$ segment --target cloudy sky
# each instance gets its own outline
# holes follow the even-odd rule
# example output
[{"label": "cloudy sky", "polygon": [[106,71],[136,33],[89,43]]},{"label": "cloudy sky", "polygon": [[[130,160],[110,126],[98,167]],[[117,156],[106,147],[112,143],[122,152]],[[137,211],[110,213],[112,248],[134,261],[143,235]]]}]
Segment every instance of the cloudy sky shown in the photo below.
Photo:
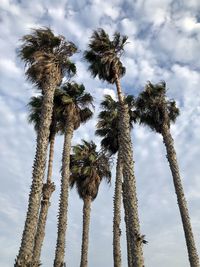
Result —
[{"label": "cloudy sky", "polygon": [[[27,109],[26,105],[30,97],[36,93],[36,89],[26,81],[24,74],[24,66],[17,56],[17,49],[20,44],[19,39],[25,34],[29,33],[31,28],[45,26],[51,27],[56,34],[63,34],[67,39],[76,43],[80,51],[84,51],[93,30],[102,27],[111,35],[117,30],[129,36],[129,42],[126,47],[123,62],[127,69],[126,75],[122,80],[122,85],[125,92],[136,96],[142,89],[147,81],[158,82],[165,79],[168,89],[168,97],[176,100],[181,110],[181,114],[172,130],[179,161],[181,174],[190,212],[191,220],[199,253],[200,253],[200,166],[199,162],[200,154],[200,92],[199,88],[200,80],[199,72],[200,68],[199,54],[200,48],[200,1],[196,0],[123,0],[116,0],[104,2],[99,0],[63,0],[59,1],[47,0],[42,1],[8,0],[1,0],[0,5],[0,165],[1,176],[0,197],[0,266],[7,267],[12,266],[20,244],[20,239],[23,229],[31,178],[32,165],[35,152],[35,133],[32,126],[27,124]],[[189,266],[183,232],[170,172],[161,136],[152,133],[149,129],[139,126],[135,126],[132,135],[134,146],[134,154],[141,229],[149,243],[144,248],[145,266],[152,267],[185,267]],[[113,174],[113,181],[111,186],[102,184],[97,198],[92,206],[89,253],[89,267],[109,267],[113,265],[112,254],[112,206],[114,178]],[[61,156],[63,137],[58,137],[56,141],[55,159],[53,177],[56,184],[56,191],[53,195],[47,226],[47,231],[42,254],[42,262],[44,267],[52,266],[56,237],[57,212],[59,189]],[[67,266],[74,267],[79,266],[81,241],[82,205],[75,191],[70,192],[66,255]],[[81,53],[73,58],[77,65],[78,73],[75,80],[84,84],[89,92],[94,95],[97,115],[99,104],[105,93],[115,95],[114,87],[91,78]],[[95,117],[87,125],[77,130],[74,136],[73,145],[83,138],[89,140],[93,139],[99,143],[99,139],[93,135],[96,122]],[[127,267],[124,224],[122,219],[122,237],[123,267]]]}]

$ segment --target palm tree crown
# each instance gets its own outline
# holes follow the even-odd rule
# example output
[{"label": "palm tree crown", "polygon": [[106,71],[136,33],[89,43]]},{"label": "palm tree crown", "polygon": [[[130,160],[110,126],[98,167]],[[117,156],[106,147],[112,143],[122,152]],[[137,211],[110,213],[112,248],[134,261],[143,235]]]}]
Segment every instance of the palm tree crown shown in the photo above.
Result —
[{"label": "palm tree crown", "polygon": [[34,29],[32,33],[24,36],[22,39],[23,43],[19,51],[19,55],[28,67],[26,71],[26,75],[30,81],[37,85],[39,88],[44,90],[43,84],[48,78],[52,70],[56,71],[56,76],[57,82],[58,86],[61,82],[62,76],[66,73],[70,76],[76,74],[76,69],[75,64],[70,61],[69,58],[71,56],[77,51],[77,49],[74,43],[65,40],[64,36],[55,36],[52,31],[48,28],[41,28],[37,29]]},{"label": "palm tree crown", "polygon": [[82,139],[82,144],[77,145],[73,147],[73,153],[70,160],[70,167],[71,171],[70,182],[71,187],[76,186],[80,198],[84,199],[89,196],[93,201],[96,197],[98,192],[99,185],[102,179],[106,178],[109,182],[111,178],[110,163],[109,158],[103,151],[97,152],[96,150],[96,146],[94,142],[88,142]]},{"label": "palm tree crown", "polygon": [[70,118],[71,121],[73,121],[74,129],[75,130],[79,127],[81,123],[85,123],[86,122],[92,117],[93,113],[89,107],[92,106],[93,108],[93,98],[90,93],[85,93],[85,88],[83,84],[78,84],[74,82],[68,82],[63,85],[63,86],[56,90],[54,100],[55,105],[57,106],[58,116],[58,126],[60,133],[63,133],[66,126],[65,127],[66,121],[66,117]]},{"label": "palm tree crown", "polygon": [[101,28],[93,32],[89,45],[89,49],[84,52],[84,58],[90,63],[89,70],[95,78],[97,75],[100,79],[105,80],[110,83],[114,83],[116,79],[116,73],[120,79],[125,73],[125,68],[120,60],[120,57],[124,50],[124,46],[127,40],[127,36],[121,36],[119,32],[114,33],[113,40],[110,40],[109,35]]},{"label": "palm tree crown", "polygon": [[[119,102],[114,100],[110,95],[105,95],[104,99],[101,104],[101,108],[104,109],[99,113],[98,118],[97,129],[95,132],[97,135],[102,137],[101,144],[102,147],[111,154],[115,154],[118,151],[119,147]],[[133,126],[133,122],[135,121],[135,114],[133,110],[134,106],[134,98],[132,95],[128,95],[125,99],[125,103],[128,104],[129,109],[130,123],[130,128],[134,127]]]},{"label": "palm tree crown", "polygon": [[175,122],[176,119],[179,114],[179,110],[176,105],[176,102],[173,100],[168,100],[166,97],[166,86],[165,82],[161,82],[157,84],[153,84],[149,82],[148,83],[143,92],[141,92],[137,99],[136,103],[137,113],[140,123],[148,125],[152,130],[161,133],[163,124],[167,124],[170,129],[170,122]]}]

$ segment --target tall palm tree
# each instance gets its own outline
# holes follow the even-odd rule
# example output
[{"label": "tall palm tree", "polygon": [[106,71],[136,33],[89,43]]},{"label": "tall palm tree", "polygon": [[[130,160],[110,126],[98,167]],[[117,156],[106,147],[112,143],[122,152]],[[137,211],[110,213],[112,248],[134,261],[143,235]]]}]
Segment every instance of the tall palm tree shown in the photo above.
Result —
[{"label": "tall palm tree", "polygon": [[95,143],[82,140],[82,144],[77,145],[73,147],[73,152],[70,163],[71,167],[70,185],[71,187],[76,186],[79,197],[83,200],[83,222],[82,241],[81,258],[80,267],[88,267],[88,256],[89,234],[90,215],[91,209],[91,203],[96,197],[98,193],[99,186],[103,178],[106,178],[109,183],[111,176],[109,157],[105,153],[101,151],[97,152]]},{"label": "tall palm tree", "polygon": [[[56,133],[58,132],[57,119],[57,112],[58,104],[56,100],[58,90],[56,90],[54,97],[54,104],[53,108],[52,121],[50,126],[49,145],[49,156],[46,182],[43,185],[42,193],[42,197],[40,211],[35,239],[32,261],[32,267],[36,267],[40,266],[40,259],[42,244],[44,239],[46,223],[47,219],[48,211],[50,204],[50,199],[52,194],[55,189],[55,185],[52,181],[53,159],[54,155],[54,146]],[[41,111],[43,99],[43,95],[39,95],[39,96],[31,98],[28,104],[29,110],[29,122],[34,124],[35,131],[38,133],[41,116]]]},{"label": "tall palm tree", "polygon": [[[113,201],[114,206],[113,229],[113,251],[114,267],[121,267],[121,257],[120,240],[121,232],[120,228],[121,216],[121,205],[122,183],[122,161],[120,157],[119,146],[119,103],[113,99],[110,95],[105,95],[104,99],[101,104],[102,111],[99,113],[96,134],[102,137],[101,144],[102,148],[107,151],[111,155],[118,153],[116,167],[116,178],[115,182],[114,203]],[[134,106],[134,97],[130,95],[125,98],[125,102],[127,103],[129,108],[130,124],[130,128],[132,128],[134,119],[134,112],[131,110]],[[127,245],[128,267],[132,266],[131,262],[130,243],[128,231],[128,223],[126,224],[127,240]],[[126,218],[125,222],[127,222],[128,218],[127,210],[126,208],[125,213]]]},{"label": "tall palm tree", "polygon": [[190,265],[192,267],[199,267],[199,260],[197,250],[195,244],[193,233],[186,201],[180,175],[174,143],[170,130],[170,126],[171,122],[175,122],[176,119],[179,114],[179,110],[176,106],[175,100],[168,100],[166,96],[166,85],[164,81],[155,85],[149,82],[146,86],[144,91],[140,93],[136,102],[138,116],[139,116],[140,123],[144,124],[148,126],[154,131],[162,135],[163,139],[166,149],[167,153],[167,157],[172,174],[174,185],[181,217],[186,240]]},{"label": "tall palm tree", "polygon": [[125,68],[121,62],[120,58],[124,50],[124,46],[127,40],[127,36],[121,36],[120,33],[115,33],[112,41],[103,29],[99,29],[94,31],[91,37],[88,47],[84,54],[85,59],[89,62],[89,70],[94,77],[98,76],[102,80],[116,85],[119,103],[119,116],[120,120],[119,129],[119,144],[123,167],[124,185],[126,189],[126,196],[123,192],[123,197],[127,197],[127,202],[124,203],[127,205],[131,248],[131,253],[134,259],[133,266],[136,267],[143,267],[144,263],[142,248],[143,241],[140,232],[140,226],[139,221],[137,200],[136,191],[136,183],[134,173],[134,166],[133,155],[129,122],[130,120],[128,110],[128,105],[124,101],[124,97],[119,79],[125,74]]},{"label": "tall palm tree", "polygon": [[42,29],[34,29],[31,34],[25,35],[22,39],[23,42],[19,51],[19,55],[26,64],[27,69],[26,74],[27,78],[35,84],[41,90],[44,97],[41,113],[41,117],[39,129],[37,137],[37,141],[35,158],[33,167],[31,191],[29,195],[29,203],[22,237],[21,244],[17,258],[15,262],[16,267],[22,266],[25,267],[31,263],[36,229],[40,204],[46,160],[52,114],[54,93],[56,86],[60,84],[63,76],[66,72],[70,75],[74,73],[76,69],[74,64],[70,62],[69,57],[75,53],[77,49],[73,43],[66,41],[64,37],[60,36],[55,36],[51,30],[47,28]]},{"label": "tall palm tree", "polygon": [[59,267],[64,266],[65,243],[65,239],[67,223],[68,194],[69,181],[70,173],[70,159],[71,141],[73,136],[73,132],[79,127],[81,123],[84,123],[92,117],[93,113],[89,107],[92,105],[93,99],[89,93],[85,93],[85,88],[83,84],[80,85],[74,82],[68,82],[61,88],[60,93],[60,109],[59,111],[60,115],[58,124],[60,129],[63,129],[64,135],[64,141],[62,158],[61,179],[61,188],[59,208],[58,223],[58,228],[56,250],[55,252],[54,267]]}]

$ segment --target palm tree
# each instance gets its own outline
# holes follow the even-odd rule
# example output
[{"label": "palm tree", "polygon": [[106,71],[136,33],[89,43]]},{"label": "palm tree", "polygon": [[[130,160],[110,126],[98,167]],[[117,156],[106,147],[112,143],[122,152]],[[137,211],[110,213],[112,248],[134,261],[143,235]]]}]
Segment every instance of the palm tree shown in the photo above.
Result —
[{"label": "palm tree", "polygon": [[[58,131],[57,122],[57,105],[56,101],[57,89],[55,92],[53,109],[52,120],[50,128],[49,145],[49,157],[47,175],[46,183],[43,184],[41,206],[40,211],[34,245],[32,261],[32,267],[36,267],[40,266],[40,259],[42,244],[44,239],[46,223],[47,219],[48,211],[50,204],[50,198],[52,194],[55,189],[55,185],[51,180],[52,176],[53,162],[54,150],[55,136]],[[41,111],[43,99],[43,95],[31,98],[28,104],[29,110],[29,122],[34,124],[35,131],[38,133],[41,116]]]},{"label": "palm tree", "polygon": [[65,238],[67,223],[68,192],[70,172],[70,159],[71,141],[73,136],[73,132],[79,127],[81,123],[84,123],[92,117],[92,112],[89,107],[92,103],[93,99],[89,93],[85,93],[85,88],[83,84],[80,85],[74,82],[70,83],[68,82],[61,88],[60,93],[60,109],[59,111],[60,115],[58,125],[59,123],[59,129],[63,129],[64,135],[64,141],[62,158],[61,179],[61,188],[59,208],[58,223],[58,228],[56,249],[55,254],[54,267],[59,267],[64,266],[65,242]]},{"label": "palm tree", "polygon": [[[121,232],[120,228],[121,216],[121,205],[122,183],[122,161],[120,157],[119,146],[119,113],[118,109],[119,107],[119,103],[115,101],[110,95],[105,95],[104,99],[101,104],[103,110],[99,113],[96,134],[102,137],[101,144],[102,148],[107,151],[110,155],[114,155],[118,152],[116,167],[115,194],[114,192],[114,207],[113,230],[113,251],[114,267],[121,267],[121,257],[120,240]],[[133,127],[132,123],[134,120],[134,112],[131,110],[134,106],[134,97],[130,95],[125,98],[125,102],[127,103],[129,108],[130,124],[130,128]],[[131,262],[130,243],[128,231],[128,223],[126,224],[127,240],[127,245],[128,267],[132,266]],[[126,218],[125,223],[128,219],[127,209],[125,211]],[[126,204],[124,206],[126,209]]]},{"label": "palm tree", "polygon": [[31,191],[29,195],[29,202],[21,244],[17,258],[15,262],[16,267],[22,266],[25,267],[29,265],[32,259],[35,234],[38,220],[38,215],[42,190],[48,144],[51,120],[52,116],[54,91],[55,91],[56,86],[60,84],[63,76],[66,72],[70,75],[75,72],[75,65],[69,61],[69,57],[75,53],[77,49],[73,43],[67,41],[61,36],[55,36],[51,30],[47,28],[43,29],[34,29],[31,34],[25,35],[22,39],[23,42],[19,51],[19,55],[26,64],[27,69],[26,74],[29,80],[33,82],[42,92],[44,99],[42,104],[40,125],[37,137],[37,142],[35,158],[33,167]]},{"label": "palm tree", "polygon": [[155,85],[149,82],[146,86],[144,91],[140,93],[136,102],[137,111],[139,118],[140,123],[144,124],[148,126],[154,131],[162,135],[163,139],[166,149],[167,153],[167,157],[172,174],[173,180],[179,208],[184,230],[188,252],[190,264],[191,267],[199,267],[199,260],[197,250],[196,248],[190,221],[189,214],[182,184],[178,165],[176,153],[174,146],[174,141],[170,132],[170,126],[171,122],[175,122],[176,119],[179,114],[179,110],[176,106],[175,100],[168,100],[166,96],[166,85],[164,81]]},{"label": "palm tree", "polygon": [[136,191],[136,183],[134,173],[134,166],[132,146],[129,123],[130,121],[128,110],[128,106],[125,102],[120,83],[120,79],[125,73],[125,68],[120,60],[120,58],[124,50],[124,46],[127,40],[127,36],[121,36],[120,33],[115,33],[112,41],[103,29],[99,29],[93,32],[88,48],[84,54],[85,59],[89,62],[89,70],[94,77],[98,76],[102,80],[116,85],[119,104],[119,115],[120,121],[119,126],[119,144],[123,167],[124,185],[127,195],[123,191],[123,197],[127,197],[127,202],[126,202],[128,213],[128,219],[131,247],[131,253],[134,259],[133,266],[136,267],[143,267],[144,263],[142,248],[143,241],[140,232],[140,226],[139,221],[137,200]]},{"label": "palm tree", "polygon": [[99,186],[103,178],[106,178],[109,183],[111,176],[109,157],[105,153],[101,151],[97,152],[95,143],[82,140],[82,144],[77,145],[73,147],[73,152],[70,163],[71,167],[70,185],[72,188],[75,184],[76,186],[79,197],[84,201],[83,208],[83,226],[82,239],[81,260],[80,267],[88,267],[88,256],[89,234],[89,228],[91,207],[91,203],[96,197],[98,193]]}]

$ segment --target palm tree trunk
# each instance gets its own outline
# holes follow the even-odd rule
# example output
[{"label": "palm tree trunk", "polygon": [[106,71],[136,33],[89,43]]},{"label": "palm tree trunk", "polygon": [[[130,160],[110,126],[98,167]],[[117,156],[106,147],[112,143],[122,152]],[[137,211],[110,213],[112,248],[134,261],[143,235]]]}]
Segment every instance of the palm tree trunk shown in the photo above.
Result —
[{"label": "palm tree trunk", "polygon": [[89,227],[90,221],[91,203],[91,197],[88,196],[88,197],[84,199],[83,214],[83,224],[82,241],[81,258],[81,260],[80,267],[87,267],[88,265],[88,254],[89,236]]},{"label": "palm tree trunk", "polygon": [[126,192],[126,188],[123,182],[122,186],[123,194],[123,201],[125,216],[124,218],[126,227],[126,233],[127,249],[127,257],[128,267],[132,267],[133,265],[132,260],[133,262],[132,257],[131,251],[130,236],[129,230],[128,215],[127,204],[126,202],[128,201],[126,197],[127,193]]},{"label": "palm tree trunk", "polygon": [[64,266],[65,244],[65,239],[67,224],[67,220],[68,198],[69,181],[70,171],[70,161],[71,141],[73,136],[74,126],[73,122],[72,120],[68,118],[66,122],[66,127],[65,129],[64,142],[62,159],[61,184],[61,189],[59,207],[58,224],[57,241],[55,255],[54,263],[54,267],[62,267]]},{"label": "palm tree trunk", "polygon": [[119,150],[118,155],[116,167],[116,179],[115,184],[114,203],[114,209],[113,228],[113,253],[114,267],[121,267],[121,252],[120,243],[121,231],[120,227],[121,219],[121,206],[122,186],[122,168],[120,152]]},{"label": "palm tree trunk", "polygon": [[143,250],[142,252],[143,239],[140,233],[140,226],[138,212],[138,208],[136,190],[136,181],[134,173],[134,169],[133,152],[130,131],[128,107],[124,102],[121,88],[120,81],[116,74],[116,85],[120,104],[119,115],[120,124],[119,133],[119,150],[121,148],[123,169],[124,185],[126,188],[127,195],[122,197],[127,197],[127,201],[125,201],[125,205],[127,205],[129,230],[130,238],[130,242],[131,252],[133,260],[133,267],[143,267],[144,265]]},{"label": "palm tree trunk", "polygon": [[49,182],[51,183],[52,176],[53,166],[54,150],[55,139],[56,133],[55,133],[51,135],[50,145],[49,152],[49,160],[48,164],[47,179],[47,183]]},{"label": "palm tree trunk", "polygon": [[117,74],[116,74],[115,78],[116,78],[115,82],[117,90],[118,99],[120,104],[124,103],[124,96],[122,92],[120,81],[120,80]]},{"label": "palm tree trunk", "polygon": [[50,199],[52,194],[55,189],[55,185],[51,182],[52,174],[53,160],[54,150],[55,136],[55,132],[51,137],[50,143],[49,154],[48,170],[47,177],[47,181],[43,186],[43,190],[42,192],[43,198],[41,202],[41,206],[40,213],[38,221],[38,225],[36,234],[35,239],[34,249],[33,250],[32,267],[36,267],[40,266],[40,258],[42,245],[44,238],[45,234],[45,230],[48,212],[48,211],[50,204]]},{"label": "palm tree trunk", "polygon": [[197,250],[195,244],[193,233],[188,210],[183,188],[180,175],[179,170],[176,154],[176,152],[174,148],[174,142],[172,137],[170,131],[169,127],[167,125],[163,125],[162,130],[163,141],[166,147],[167,153],[167,157],[170,167],[172,173],[175,190],[177,196],[178,204],[181,216],[187,247],[190,265],[192,267],[199,267],[199,260]]},{"label": "palm tree trunk", "polygon": [[37,140],[36,152],[33,166],[32,181],[31,190],[29,196],[29,201],[27,213],[25,223],[24,230],[22,236],[21,244],[17,258],[15,261],[15,267],[28,267],[32,259],[33,248],[36,229],[38,221],[38,212],[39,214],[41,196],[43,183],[48,145],[50,128],[51,121],[52,115],[54,94],[56,86],[56,80],[54,76],[48,80],[48,84],[44,85],[44,99],[42,104],[41,117],[40,125],[38,133]]}]

